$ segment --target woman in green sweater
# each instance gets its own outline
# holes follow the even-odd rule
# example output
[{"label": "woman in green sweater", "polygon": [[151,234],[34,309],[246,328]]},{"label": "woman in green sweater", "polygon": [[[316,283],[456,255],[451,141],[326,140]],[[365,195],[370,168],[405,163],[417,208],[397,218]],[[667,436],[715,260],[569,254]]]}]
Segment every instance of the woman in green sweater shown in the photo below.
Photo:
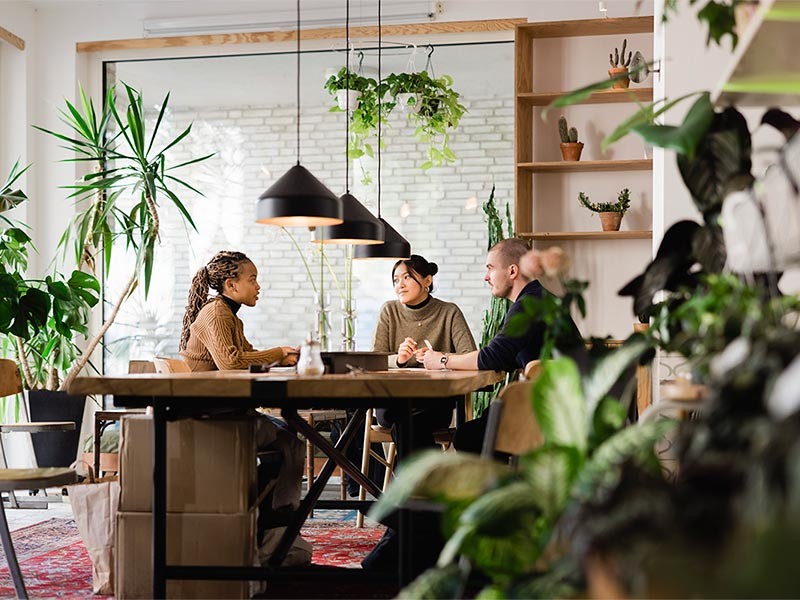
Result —
[{"label": "woman in green sweater", "polygon": [[[373,351],[396,353],[390,356],[390,367],[423,367],[422,360],[428,349],[426,341],[437,351],[445,353],[458,353],[475,351],[476,346],[464,316],[456,304],[439,300],[431,295],[434,289],[433,278],[438,272],[438,266],[419,255],[412,255],[410,259],[398,261],[392,269],[392,280],[398,299],[384,304],[381,310],[373,341]],[[432,434],[434,430],[449,427],[452,415],[452,408],[436,407],[414,415],[413,438],[410,448],[398,448],[398,454],[402,455],[422,448],[435,446]],[[388,427],[399,425],[397,417],[387,410],[377,409],[376,414],[379,424]]]}]

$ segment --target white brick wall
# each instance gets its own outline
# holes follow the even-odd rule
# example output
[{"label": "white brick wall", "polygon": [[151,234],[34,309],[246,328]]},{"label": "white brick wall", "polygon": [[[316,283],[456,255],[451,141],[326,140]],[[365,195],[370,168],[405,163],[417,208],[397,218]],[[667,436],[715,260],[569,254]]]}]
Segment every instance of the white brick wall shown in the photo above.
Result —
[{"label": "white brick wall", "polygon": [[[188,287],[194,272],[221,248],[245,251],[258,266],[263,290],[258,306],[240,311],[248,338],[257,347],[300,343],[313,327],[315,307],[311,287],[298,253],[280,229],[255,223],[256,198],[295,162],[294,108],[253,106],[230,110],[218,107],[173,111],[164,127],[171,139],[193,121],[192,134],[172,154],[172,164],[214,151],[214,158],[174,173],[204,193],[203,198],[179,186],[172,186],[196,221],[198,232],[186,231],[167,197],[161,197],[162,235],[149,301],[136,297],[124,309],[110,335],[121,350],[119,361],[110,360],[105,368],[110,372],[121,370],[128,359],[156,353],[168,354],[176,352]],[[435,296],[459,304],[478,340],[483,312],[489,301],[488,289],[482,281],[488,233],[481,204],[487,200],[493,183],[502,214],[513,193],[513,101],[510,97],[464,101],[469,110],[450,142],[459,159],[454,165],[423,171],[416,166],[425,160],[424,147],[413,142],[413,130],[399,113],[392,115],[382,159],[381,212],[386,219],[411,242],[413,252],[439,264]],[[338,194],[344,192],[344,114],[327,112],[328,107],[304,107],[301,119],[301,163]],[[354,294],[358,303],[358,349],[369,350],[379,305],[394,297],[390,282],[391,261],[356,261],[354,268]],[[351,166],[352,192],[372,211],[377,213],[376,184],[362,186],[359,164]],[[340,342],[340,302],[331,276],[325,272],[325,287],[332,295],[334,350]],[[306,255],[316,280],[320,273],[307,229],[294,229],[293,234]],[[344,274],[344,249],[327,245],[324,250],[342,286]],[[114,268],[108,284],[112,289],[125,277],[124,268]],[[377,182],[376,161],[368,160],[364,165]],[[474,208],[466,208],[468,198],[477,197]],[[401,218],[401,207],[407,203],[408,217]]]}]

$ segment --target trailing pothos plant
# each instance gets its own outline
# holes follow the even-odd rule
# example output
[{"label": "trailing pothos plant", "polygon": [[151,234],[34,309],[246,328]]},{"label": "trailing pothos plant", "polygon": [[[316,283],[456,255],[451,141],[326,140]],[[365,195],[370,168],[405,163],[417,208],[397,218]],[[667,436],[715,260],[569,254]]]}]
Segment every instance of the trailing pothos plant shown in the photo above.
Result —
[{"label": "trailing pothos plant", "polygon": [[575,363],[567,356],[546,362],[533,390],[532,404],[545,444],[521,457],[517,472],[500,463],[463,453],[426,452],[402,467],[397,477],[369,514],[378,520],[412,498],[422,497],[442,506],[445,534],[449,537],[436,567],[428,570],[401,592],[400,598],[460,598],[471,573],[476,570],[491,581],[479,598],[543,598],[571,596],[580,584],[580,571],[569,561],[568,548],[559,537],[559,523],[567,507],[601,497],[620,480],[623,465],[633,463],[658,478],[661,471],[652,446],[675,425],[666,419],[624,429],[627,407],[608,395],[613,383],[649,345],[637,335],[600,361],[587,377],[582,378]]},{"label": "trailing pothos plant", "polygon": [[[102,109],[99,113],[81,87],[79,107],[67,102],[66,109],[60,111],[61,120],[68,128],[67,134],[36,127],[60,141],[77,156],[65,160],[69,162],[85,162],[92,169],[74,184],[66,187],[80,208],[59,242],[66,253],[71,245],[78,268],[95,274],[102,264],[107,275],[111,265],[115,246],[123,247],[134,255],[134,264],[118,298],[113,300],[104,322],[78,358],[73,363],[59,389],[66,390],[71,382],[87,364],[92,353],[115,320],[122,305],[139,284],[143,283],[146,295],[150,286],[160,225],[159,209],[161,202],[168,202],[175,206],[186,224],[195,229],[194,220],[172,187],[176,185],[202,195],[198,190],[172,174],[176,169],[208,159],[211,154],[170,166],[168,152],[191,133],[191,124],[174,138],[156,147],[160,129],[168,106],[169,92],[164,99],[153,124],[145,117],[142,93],[124,83],[124,108],[119,108],[115,87],[109,90]],[[132,196],[133,206],[124,204]]]},{"label": "trailing pothos plant", "polygon": [[76,335],[88,336],[88,313],[99,301],[100,286],[96,277],[75,269],[67,279],[56,272],[41,279],[28,278],[26,274],[32,242],[23,225],[2,214],[28,200],[23,191],[12,186],[27,169],[20,169],[17,162],[0,190],[0,226],[0,263],[0,337],[5,338],[4,346],[12,348],[25,385],[29,389],[56,389],[59,382],[58,373],[72,364],[79,352],[73,340]]},{"label": "trailing pothos plant", "polygon": [[[458,158],[449,146],[450,133],[458,127],[460,120],[467,110],[459,101],[460,95],[454,90],[452,77],[445,75],[435,78],[424,71],[412,73],[391,74],[384,80],[392,97],[394,106],[398,103],[400,94],[413,94],[413,110],[408,112],[408,118],[415,127],[415,138],[419,142],[427,145],[427,159],[419,166],[424,170],[454,162]],[[408,98],[405,102],[412,102],[412,98]]]}]

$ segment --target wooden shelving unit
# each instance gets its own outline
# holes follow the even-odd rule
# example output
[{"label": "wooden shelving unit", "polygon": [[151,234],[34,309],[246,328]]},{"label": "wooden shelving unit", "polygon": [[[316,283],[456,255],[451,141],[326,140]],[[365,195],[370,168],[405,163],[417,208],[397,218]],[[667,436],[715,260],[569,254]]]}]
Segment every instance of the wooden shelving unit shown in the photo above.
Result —
[{"label": "wooden shelving unit", "polygon": [[628,160],[605,160],[583,161],[547,161],[524,163],[517,164],[517,168],[535,173],[562,173],[585,172],[606,172],[640,170],[652,170],[652,159],[632,159]]},{"label": "wooden shelving unit", "polygon": [[[523,24],[516,27],[515,48],[515,193],[514,224],[517,235],[538,244],[564,244],[573,262],[572,277],[589,280],[591,285],[586,297],[589,308],[587,319],[579,325],[584,334],[624,336],[631,320],[629,302],[618,297],[617,292],[626,281],[638,274],[651,258],[652,222],[647,206],[634,204],[636,215],[623,219],[623,225],[634,229],[611,232],[600,231],[598,218],[591,222],[588,212],[578,206],[576,195],[581,190],[604,200],[614,200],[620,187],[631,187],[637,199],[647,200],[652,186],[653,160],[642,157],[642,146],[629,139],[615,147],[613,159],[603,159],[598,147],[601,139],[623,120],[628,104],[632,114],[636,103],[653,102],[653,88],[632,84],[629,89],[612,89],[597,91],[578,103],[582,107],[562,109],[572,126],[574,120],[585,144],[582,161],[558,161],[557,110],[552,111],[547,122],[541,120],[542,109],[571,89],[576,89],[600,78],[608,67],[608,50],[618,46],[624,37],[647,55],[652,47],[653,16]],[[589,36],[615,36],[605,39],[583,39]]]},{"label": "wooden shelving unit", "polygon": [[[593,92],[590,96],[575,104],[599,104],[641,102],[651,102],[653,97],[653,88],[630,88],[632,89],[610,90],[604,90]],[[562,91],[560,92],[546,92],[542,93],[528,92],[520,92],[516,94],[517,102],[523,106],[546,106],[568,91]]]},{"label": "wooden shelving unit", "polygon": [[652,239],[652,230],[632,231],[634,230],[623,230],[621,231],[592,231],[570,232],[529,232],[516,234],[520,237],[537,241],[557,241],[580,240],[609,240],[632,239]]}]

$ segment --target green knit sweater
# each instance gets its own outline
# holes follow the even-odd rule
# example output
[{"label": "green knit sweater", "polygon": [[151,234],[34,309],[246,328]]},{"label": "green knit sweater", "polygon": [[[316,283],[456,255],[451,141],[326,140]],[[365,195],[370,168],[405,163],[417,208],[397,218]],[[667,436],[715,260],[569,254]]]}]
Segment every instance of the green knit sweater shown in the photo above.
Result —
[{"label": "green knit sweater", "polygon": [[[475,342],[465,319],[457,305],[431,297],[429,302],[421,308],[409,308],[397,300],[386,302],[381,309],[373,341],[373,351],[394,353],[389,359],[389,367],[397,367],[397,350],[406,337],[412,337],[420,347],[424,347],[424,339],[429,340],[434,350],[447,353],[466,353],[476,350]],[[413,356],[403,367],[422,367]]]}]

